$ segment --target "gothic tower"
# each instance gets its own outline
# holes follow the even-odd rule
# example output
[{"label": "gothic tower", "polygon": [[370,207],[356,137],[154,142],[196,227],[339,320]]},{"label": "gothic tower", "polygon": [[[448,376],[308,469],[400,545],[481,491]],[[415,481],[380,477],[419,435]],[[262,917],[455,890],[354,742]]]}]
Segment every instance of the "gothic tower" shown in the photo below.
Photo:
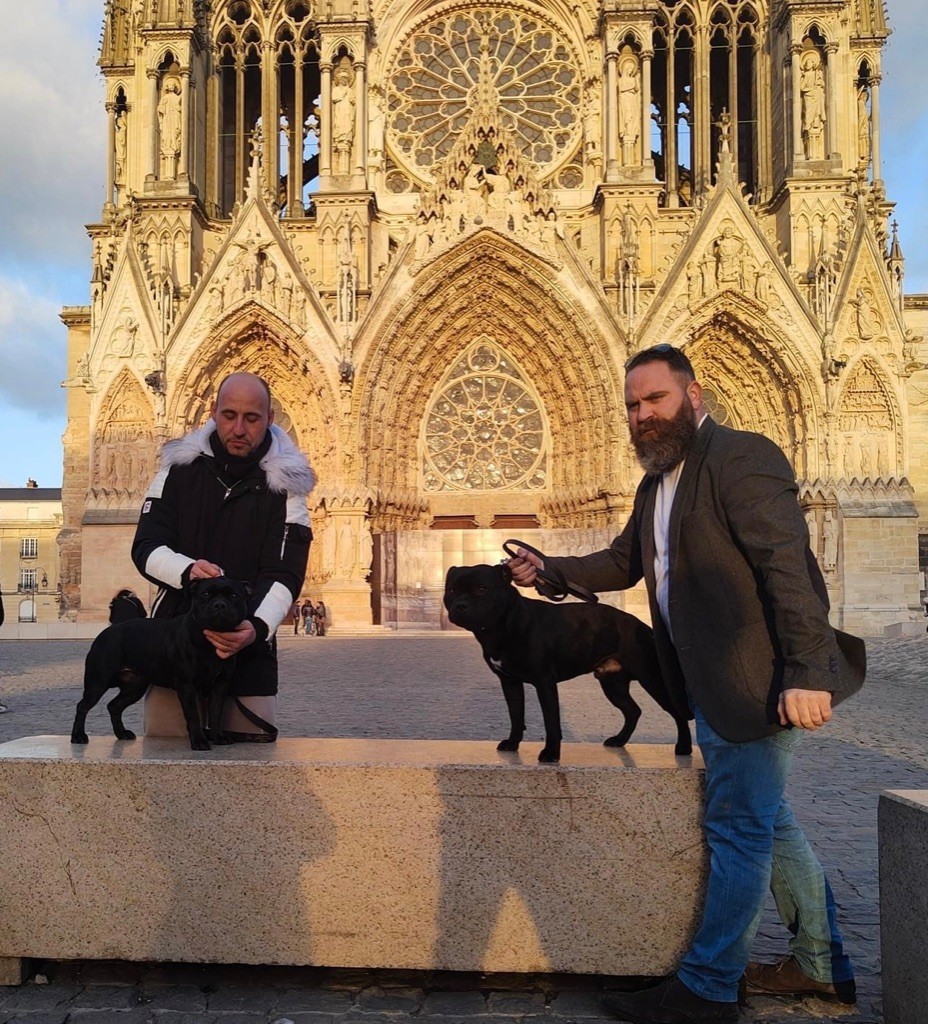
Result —
[{"label": "gothic tower", "polygon": [[[66,614],[99,619],[115,589],[136,581],[128,545],[160,443],[200,424],[220,377],[237,368],[260,372],[272,387],[276,416],[319,469],[308,593],[325,596],[336,626],[440,626],[443,572],[454,562],[496,561],[501,540],[515,533],[554,553],[589,550],[609,539],[624,521],[640,474],[629,449],[622,398],[623,363],[637,349],[667,340],[683,346],[695,364],[716,419],[772,436],[794,461],[813,546],[830,586],[835,624],[867,634],[912,630],[919,611],[917,515],[928,492],[928,462],[911,460],[913,429],[928,435],[923,344],[906,325],[902,249],[890,234],[880,152],[880,64],[888,31],[882,0],[523,0],[507,4],[484,0],[107,0],[101,56],[109,143],[101,221],[88,227],[93,250],[89,305],[62,312],[70,333],[62,556]],[[640,611],[640,594],[620,599]]]}]

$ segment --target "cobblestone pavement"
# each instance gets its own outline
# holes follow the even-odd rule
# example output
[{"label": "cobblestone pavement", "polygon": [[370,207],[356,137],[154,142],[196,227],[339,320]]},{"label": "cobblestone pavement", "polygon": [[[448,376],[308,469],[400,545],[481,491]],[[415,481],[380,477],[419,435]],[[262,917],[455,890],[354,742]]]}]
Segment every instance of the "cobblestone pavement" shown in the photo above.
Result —
[{"label": "cobblestone pavement", "polygon": [[[572,976],[501,976],[282,968],[34,962],[30,982],[19,988],[0,988],[0,1024],[285,1024],[416,1024],[513,1024],[549,1017],[554,1024],[603,1020],[597,1000],[604,987],[621,987],[623,980]],[[851,1024],[881,1024],[876,815],[878,794],[885,789],[928,789],[928,706],[924,694],[928,638],[872,641],[868,683],[858,696],[840,708],[829,727],[806,740],[798,753],[790,785],[792,804],[830,874],[848,947],[857,968],[859,999],[856,1009],[842,1009],[812,999],[799,1002],[754,998],[742,1015],[743,1024],[783,1024],[839,1020]],[[507,721],[504,702],[471,637],[297,638],[281,634],[282,681],[279,720],[284,735],[483,739],[504,735]],[[10,710],[0,717],[0,742],[29,734],[69,734],[87,641],[10,642],[0,646],[0,697]],[[604,701],[592,678],[561,684],[564,741],[594,741],[602,738]],[[786,935],[769,906],[754,950],[759,959],[774,959],[784,950]],[[672,724],[646,700],[635,742],[672,742]],[[541,715],[536,703],[529,698],[527,741],[541,741]],[[90,715],[89,732],[103,733],[108,724],[102,706]],[[131,709],[125,719],[130,728],[138,724],[138,709]]]}]

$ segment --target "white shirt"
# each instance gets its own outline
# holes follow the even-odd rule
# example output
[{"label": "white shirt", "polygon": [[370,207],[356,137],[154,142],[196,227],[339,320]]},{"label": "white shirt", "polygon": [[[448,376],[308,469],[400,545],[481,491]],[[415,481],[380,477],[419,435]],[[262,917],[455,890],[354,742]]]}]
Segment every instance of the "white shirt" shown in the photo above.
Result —
[{"label": "white shirt", "polygon": [[[669,594],[670,572],[669,543],[669,526],[673,502],[678,483],[685,463],[685,458],[672,469],[661,475],[656,496],[653,523],[655,547],[654,570],[655,574],[656,596],[661,615],[668,632],[673,640],[669,612]],[[707,414],[704,414],[697,426],[697,430],[702,426]]]}]

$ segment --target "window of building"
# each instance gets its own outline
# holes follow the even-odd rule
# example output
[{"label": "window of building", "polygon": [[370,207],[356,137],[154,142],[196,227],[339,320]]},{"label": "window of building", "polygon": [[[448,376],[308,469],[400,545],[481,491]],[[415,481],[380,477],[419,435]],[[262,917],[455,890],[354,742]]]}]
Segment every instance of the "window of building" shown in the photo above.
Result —
[{"label": "window of building", "polygon": [[35,590],[36,584],[36,569],[31,568],[20,569],[19,578],[19,587],[20,591],[28,591]]},{"label": "window of building", "polygon": [[36,558],[38,553],[38,542],[37,538],[21,538],[20,545],[20,558]]}]

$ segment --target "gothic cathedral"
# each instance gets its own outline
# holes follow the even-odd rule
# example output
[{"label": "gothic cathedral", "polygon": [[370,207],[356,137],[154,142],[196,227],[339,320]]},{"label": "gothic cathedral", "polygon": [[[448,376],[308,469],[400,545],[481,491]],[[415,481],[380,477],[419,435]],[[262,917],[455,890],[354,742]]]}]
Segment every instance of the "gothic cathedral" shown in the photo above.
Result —
[{"label": "gothic cathedral", "polygon": [[[881,177],[880,64],[888,30],[883,0],[131,0],[107,0],[101,55],[108,140],[105,201],[92,238],[90,304],[62,311],[69,333],[62,554],[64,614],[99,620],[118,586],[140,584],[129,559],[130,541],[160,443],[203,422],[220,378],[236,368],[261,373],[271,386],[277,420],[311,458],[321,481],[310,501],[315,537],[306,592],[327,601],[335,628],[442,628],[441,585],[448,565],[499,560],[501,540],[521,536],[550,553],[579,553],[605,544],[624,523],[640,473],[629,447],[623,404],[623,364],[634,351],[669,340],[690,355],[718,421],[774,438],[794,463],[812,544],[830,587],[834,623],[867,636],[920,630],[918,516],[928,501],[928,375],[919,321],[928,311],[903,295],[904,262]],[[633,611],[645,606],[635,591],[621,599]]]}]

